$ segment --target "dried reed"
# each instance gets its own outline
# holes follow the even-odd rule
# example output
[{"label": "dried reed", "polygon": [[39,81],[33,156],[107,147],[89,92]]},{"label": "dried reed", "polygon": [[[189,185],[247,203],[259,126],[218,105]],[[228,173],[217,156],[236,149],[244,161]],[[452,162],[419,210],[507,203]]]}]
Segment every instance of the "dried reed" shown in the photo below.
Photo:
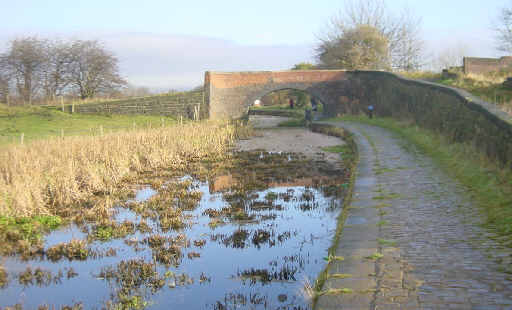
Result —
[{"label": "dried reed", "polygon": [[69,205],[78,206],[89,201],[95,195],[100,193],[112,194],[127,179],[140,172],[161,169],[177,169],[185,167],[189,161],[222,156],[235,138],[235,127],[225,122],[202,122],[169,127],[134,130],[97,136],[55,138],[37,141],[23,145],[11,145],[0,152],[0,216],[31,216],[39,214],[61,214]]}]

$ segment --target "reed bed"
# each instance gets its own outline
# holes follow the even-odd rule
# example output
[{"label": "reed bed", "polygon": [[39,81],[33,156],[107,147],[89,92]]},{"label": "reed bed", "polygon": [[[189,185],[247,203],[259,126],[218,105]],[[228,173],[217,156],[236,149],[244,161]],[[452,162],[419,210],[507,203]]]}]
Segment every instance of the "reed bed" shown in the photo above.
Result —
[{"label": "reed bed", "polygon": [[58,138],[36,141],[23,145],[10,145],[0,152],[0,216],[25,217],[39,215],[57,215],[65,213],[68,207],[89,204],[94,196],[115,194],[124,182],[145,171],[154,171],[160,169],[184,169],[190,161],[206,159],[218,159],[223,157],[236,136],[236,126],[225,122],[202,122],[158,128],[133,130],[102,135]]}]

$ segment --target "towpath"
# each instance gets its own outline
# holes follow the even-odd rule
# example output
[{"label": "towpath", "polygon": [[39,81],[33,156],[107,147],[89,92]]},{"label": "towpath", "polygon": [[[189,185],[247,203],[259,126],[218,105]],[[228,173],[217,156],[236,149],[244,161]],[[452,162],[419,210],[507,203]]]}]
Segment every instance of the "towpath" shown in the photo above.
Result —
[{"label": "towpath", "polygon": [[330,278],[325,282],[324,289],[335,289],[346,288],[345,293],[334,291],[319,298],[316,309],[476,309],[500,310],[512,309],[512,275],[502,272],[504,266],[511,263],[511,251],[500,247],[480,225],[483,217],[472,203],[469,194],[464,187],[448,176],[429,158],[385,129],[356,123],[338,122],[331,124],[349,129],[355,134],[359,146],[360,158],[354,192],[354,198],[347,217],[340,242],[336,250],[336,255],[345,257],[343,261],[335,260],[329,264]]}]

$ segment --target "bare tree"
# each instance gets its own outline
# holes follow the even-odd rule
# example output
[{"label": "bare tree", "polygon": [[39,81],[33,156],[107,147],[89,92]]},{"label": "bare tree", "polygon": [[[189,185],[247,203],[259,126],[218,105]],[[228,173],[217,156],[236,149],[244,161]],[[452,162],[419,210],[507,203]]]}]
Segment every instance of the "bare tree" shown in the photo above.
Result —
[{"label": "bare tree", "polygon": [[77,90],[82,99],[90,98],[100,93],[109,93],[127,84],[119,75],[118,62],[117,58],[110,52],[105,49],[98,41],[75,41],[70,48],[70,55],[71,59],[70,66],[70,85]]},{"label": "bare tree", "polygon": [[358,25],[356,27],[344,30],[340,37],[335,40],[327,41],[320,45],[317,49],[319,59],[323,65],[329,68],[338,68],[350,70],[360,69],[367,70],[377,70],[389,68],[389,61],[388,42],[386,37],[379,32],[377,28],[367,25]]},{"label": "bare tree", "polygon": [[53,41],[48,44],[45,53],[46,62],[43,66],[42,73],[42,86],[46,99],[54,100],[58,96],[62,96],[66,90],[71,81],[70,73],[71,57],[71,48],[70,44],[59,41]]},{"label": "bare tree", "polygon": [[496,42],[496,46],[497,50],[508,53],[512,53],[512,8],[505,7],[501,8],[497,17],[495,21],[493,22],[496,34],[495,40]]},{"label": "bare tree", "polygon": [[320,45],[332,44],[339,40],[343,33],[350,29],[363,25],[374,27],[387,39],[389,55],[391,67],[395,70],[406,70],[408,71],[418,69],[421,65],[421,54],[423,47],[423,42],[420,38],[421,19],[415,17],[409,10],[405,9],[399,17],[395,16],[391,14],[387,8],[384,0],[346,0],[344,9],[336,16],[334,16],[328,25],[326,33],[320,37]]},{"label": "bare tree", "polygon": [[9,86],[10,79],[9,72],[7,68],[6,57],[6,55],[2,54],[0,54],[0,102],[4,103],[9,104],[10,87]]},{"label": "bare tree", "polygon": [[426,64],[424,60],[425,56],[423,51],[425,47],[424,42],[421,38],[421,18],[415,17],[410,10],[406,8],[402,13],[398,23],[399,25],[396,31],[393,46],[390,46],[391,58],[393,69],[400,71],[416,71]]},{"label": "bare tree", "polygon": [[440,71],[443,69],[448,69],[452,67],[459,67],[463,65],[463,60],[464,56],[468,54],[468,47],[461,43],[459,43],[452,46],[446,47],[442,50],[434,57],[433,62],[433,69],[436,71]]},{"label": "bare tree", "polygon": [[48,42],[45,40],[38,39],[37,37],[18,38],[10,42],[10,45],[4,59],[5,68],[3,69],[9,71],[9,75],[14,81],[16,88],[22,99],[26,103],[31,103],[34,96],[39,89],[41,84],[41,76],[42,68],[46,61],[45,52]]}]

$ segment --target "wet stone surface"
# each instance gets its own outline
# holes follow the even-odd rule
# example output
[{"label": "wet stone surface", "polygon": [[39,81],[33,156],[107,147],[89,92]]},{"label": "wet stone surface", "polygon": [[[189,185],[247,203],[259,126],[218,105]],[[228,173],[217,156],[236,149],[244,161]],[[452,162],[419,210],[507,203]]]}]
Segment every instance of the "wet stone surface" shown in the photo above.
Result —
[{"label": "wet stone surface", "polygon": [[310,309],[310,300],[302,291],[306,279],[313,281],[325,265],[324,260],[336,228],[336,220],[343,198],[347,171],[338,163],[310,159],[294,153],[271,153],[258,151],[234,153],[231,159],[223,163],[207,162],[188,167],[186,172],[174,172],[165,177],[148,175],[146,183],[139,186],[131,199],[119,205],[110,216],[87,219],[52,232],[44,238],[44,244],[37,254],[23,259],[18,255],[2,258],[8,281],[0,290],[0,308],[17,304],[26,309],[35,309],[45,305],[59,309],[65,305],[85,308],[134,309]]},{"label": "wet stone surface", "polygon": [[[352,288],[354,293],[323,296],[318,300],[317,309],[512,309],[512,276],[505,272],[511,266],[512,249],[502,247],[491,239],[492,235],[480,226],[482,216],[471,202],[470,195],[463,187],[440,170],[429,158],[384,129],[355,123],[336,123],[355,133],[358,143],[361,159],[358,169],[353,204],[336,254],[345,256],[345,260],[330,265],[329,274],[351,274],[345,279],[330,278],[326,282],[326,288]],[[354,219],[364,217],[367,221],[349,221],[352,215]]]}]

